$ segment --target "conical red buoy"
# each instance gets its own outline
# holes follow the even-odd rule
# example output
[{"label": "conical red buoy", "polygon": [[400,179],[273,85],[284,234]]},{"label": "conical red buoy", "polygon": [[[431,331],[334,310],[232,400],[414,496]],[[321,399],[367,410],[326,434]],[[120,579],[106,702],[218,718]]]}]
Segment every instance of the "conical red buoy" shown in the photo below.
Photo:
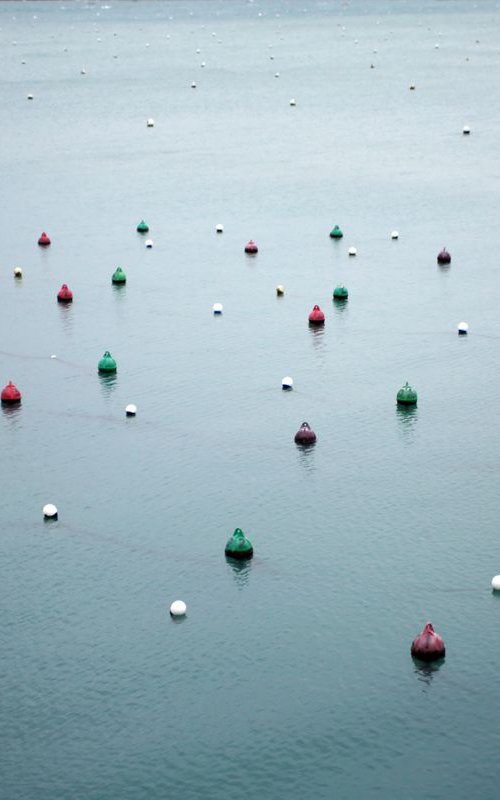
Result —
[{"label": "conical red buoy", "polygon": [[258,253],[258,248],[256,244],[253,240],[250,240],[246,245],[244,249],[245,253],[254,254]]},{"label": "conical red buoy", "polygon": [[449,264],[451,261],[451,257],[450,253],[445,249],[447,248],[443,248],[438,254],[437,259],[438,264]]},{"label": "conical red buoy", "polygon": [[49,237],[46,232],[42,232],[42,233],[38,240],[38,244],[41,246],[47,246],[51,244],[51,241]]},{"label": "conical red buoy", "polygon": [[66,284],[63,284],[59,292],[58,293],[57,298],[58,302],[63,303],[71,303],[73,300],[73,294]]},{"label": "conical red buoy", "polygon": [[309,323],[315,325],[323,325],[325,321],[325,316],[323,312],[318,305],[315,305],[313,309],[309,315]]},{"label": "conical red buoy", "polygon": [[299,430],[295,435],[295,442],[301,444],[311,444],[315,442],[317,437],[315,433],[311,429],[307,422],[303,422]]},{"label": "conical red buoy", "polygon": [[9,405],[17,404],[21,402],[21,394],[17,387],[10,381],[3,389],[1,393],[1,402],[5,404],[11,404]]},{"label": "conical red buoy", "polygon": [[422,631],[414,640],[411,647],[411,654],[413,657],[423,661],[433,661],[445,657],[445,646],[442,638],[435,632],[432,623],[427,623]]}]

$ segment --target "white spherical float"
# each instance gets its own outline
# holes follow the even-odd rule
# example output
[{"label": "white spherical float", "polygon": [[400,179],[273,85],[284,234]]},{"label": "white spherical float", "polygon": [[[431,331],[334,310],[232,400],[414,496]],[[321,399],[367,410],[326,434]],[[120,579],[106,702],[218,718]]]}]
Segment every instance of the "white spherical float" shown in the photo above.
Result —
[{"label": "white spherical float", "polygon": [[391,238],[392,240],[396,240],[399,238],[399,234],[398,231],[394,230],[391,233]]},{"label": "white spherical float", "polygon": [[195,81],[194,80],[191,84],[191,88],[193,89],[197,88],[197,85]]},{"label": "white spherical float", "polygon": [[172,603],[170,607],[170,615],[173,617],[181,617],[185,616],[187,611],[187,607],[185,603],[181,600],[177,600]]},{"label": "white spherical float", "polygon": [[15,267],[13,273],[14,271],[14,277],[18,278],[22,278],[23,274],[22,268],[20,267]]},{"label": "white spherical float", "polygon": [[353,247],[349,247],[348,254],[350,256],[356,256],[357,254],[357,248],[352,246]]},{"label": "white spherical float", "polygon": [[457,329],[459,335],[467,335],[469,327],[467,322],[462,321],[458,324]]},{"label": "white spherical float", "polygon": [[470,126],[467,125],[463,127],[463,135],[470,135],[471,131]]},{"label": "white spherical float", "polygon": [[216,232],[220,234],[221,232],[222,234],[224,230],[224,226],[221,224],[217,224],[216,227]]},{"label": "white spherical float", "polygon": [[497,575],[492,578],[491,583],[492,589],[495,591],[499,591],[500,593],[500,575]]},{"label": "white spherical float", "polygon": [[148,118],[146,123],[148,128],[150,128],[154,127],[155,123],[154,119],[152,118]]},{"label": "white spherical float", "polygon": [[276,286],[276,292],[277,296],[283,296],[285,293],[285,289],[284,285],[280,285],[282,284]]},{"label": "white spherical float", "polygon": [[285,390],[292,390],[293,388],[293,378],[289,376],[286,376],[282,378],[282,389]]},{"label": "white spherical float", "polygon": [[289,105],[292,106],[296,106],[296,102],[295,98],[291,98],[289,102]]},{"label": "white spherical float", "polygon": [[29,100],[33,100],[33,93],[32,95],[31,93],[27,95],[27,99]]},{"label": "white spherical float", "polygon": [[133,417],[135,416],[137,412],[137,408],[135,404],[128,404],[125,409],[126,416],[129,417]]},{"label": "white spherical float", "polygon": [[214,316],[215,315],[221,315],[223,312],[223,305],[220,303],[214,303],[212,308]]},{"label": "white spherical float", "polygon": [[57,507],[53,504],[49,503],[49,504],[44,505],[42,510],[43,514],[45,520],[58,520],[58,511]]},{"label": "white spherical float", "polygon": [[151,239],[147,239],[145,242],[145,246],[147,249],[151,249],[153,246],[153,240]]}]

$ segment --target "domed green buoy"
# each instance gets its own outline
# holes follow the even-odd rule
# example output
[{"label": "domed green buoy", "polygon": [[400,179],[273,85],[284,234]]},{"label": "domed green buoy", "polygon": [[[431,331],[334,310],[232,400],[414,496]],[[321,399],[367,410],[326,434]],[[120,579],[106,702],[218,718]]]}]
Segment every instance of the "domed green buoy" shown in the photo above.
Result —
[{"label": "domed green buoy", "polygon": [[413,405],[417,404],[417,391],[406,382],[404,386],[398,391],[397,396],[397,403],[403,405]]},{"label": "domed green buoy", "polygon": [[346,287],[342,285],[335,286],[333,293],[333,299],[343,301],[348,299],[348,291]]},{"label": "domed green buoy", "polygon": [[226,544],[225,551],[225,556],[237,559],[250,559],[253,555],[253,547],[250,541],[246,537],[241,529],[237,528]]},{"label": "domed green buoy", "polygon": [[330,237],[335,239],[339,239],[343,237],[343,233],[339,226],[335,225],[333,229],[332,229],[330,233]]},{"label": "domed green buoy", "polygon": [[122,284],[126,283],[126,274],[122,269],[121,267],[117,267],[115,271],[112,276],[112,283],[115,284]]},{"label": "domed green buoy", "polygon": [[106,351],[103,356],[98,363],[98,372],[107,374],[117,372],[117,366],[116,362],[111,355],[109,351]]},{"label": "domed green buoy", "polygon": [[137,226],[137,232],[142,233],[146,233],[149,231],[149,227],[145,221],[141,220]]}]

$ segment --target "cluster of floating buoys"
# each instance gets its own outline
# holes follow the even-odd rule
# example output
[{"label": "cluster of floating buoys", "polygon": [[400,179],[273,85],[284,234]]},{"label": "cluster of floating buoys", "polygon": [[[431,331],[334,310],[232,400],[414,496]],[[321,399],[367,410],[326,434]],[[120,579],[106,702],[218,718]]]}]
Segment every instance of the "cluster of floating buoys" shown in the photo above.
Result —
[{"label": "cluster of floating buoys", "polygon": [[[411,647],[411,653],[414,658],[424,661],[434,661],[445,657],[445,646],[443,640],[435,631],[431,623],[427,623],[422,631],[414,640]],[[225,554],[227,558],[241,560],[253,558],[253,545],[240,528],[236,528],[233,534],[226,543]],[[295,443],[304,446],[313,445],[318,438],[307,422],[303,422],[294,438]],[[397,392],[397,404],[404,406],[413,406],[417,404],[417,391],[407,383]],[[7,405],[21,404],[21,393],[10,380],[1,393],[1,403]],[[107,350],[98,363],[98,372],[103,375],[111,375],[117,372],[117,363]],[[309,315],[308,320],[311,326],[322,326],[325,322],[325,315],[319,305],[315,305]],[[187,609],[186,604],[180,600],[171,603],[170,612],[172,617],[185,617]],[[64,283],[56,296],[59,303],[69,303],[73,302],[73,293]],[[333,291],[333,301],[344,301],[348,299],[348,289],[343,285],[337,285]],[[43,507],[44,520],[58,520],[58,510],[54,504],[48,504]],[[112,284],[121,285],[126,284],[126,275],[121,267],[117,267],[112,276]],[[258,245],[251,238],[243,248],[246,254],[258,254]],[[448,264],[452,261],[449,253],[444,247],[437,257],[438,264]],[[330,238],[339,240],[344,237],[340,226],[336,225],[330,232]],[[293,379],[289,376],[282,378],[282,389],[288,391],[293,390]],[[142,219],[135,228],[139,234],[149,233],[149,225]],[[38,240],[38,244],[43,247],[50,245],[51,241],[47,233],[43,231]],[[134,417],[137,412],[137,406],[130,404],[125,407],[126,417]],[[492,579],[491,584],[494,591],[500,591],[500,574]],[[468,324],[462,321],[458,326],[458,333],[462,335],[468,333]],[[214,303],[213,314],[221,316],[223,309],[222,303]],[[285,291],[284,286],[280,284],[276,288],[277,296],[283,296]],[[349,256],[357,256],[357,249],[351,245],[348,251]],[[22,269],[16,266],[13,274],[18,278],[22,277]],[[398,231],[391,231],[391,239],[396,240],[399,236]],[[224,231],[223,225],[218,224],[215,231],[220,234]],[[144,244],[150,249],[153,245],[153,241],[149,238]],[[148,119],[148,127],[154,126],[154,120]],[[289,101],[293,106],[296,101]]]}]

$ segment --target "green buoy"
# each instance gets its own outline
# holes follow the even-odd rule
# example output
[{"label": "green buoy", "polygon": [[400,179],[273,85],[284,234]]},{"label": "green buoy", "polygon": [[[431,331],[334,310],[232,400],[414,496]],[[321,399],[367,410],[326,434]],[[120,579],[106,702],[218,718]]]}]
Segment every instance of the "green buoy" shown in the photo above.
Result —
[{"label": "green buoy", "polygon": [[121,267],[117,267],[115,271],[112,276],[112,283],[115,284],[125,284],[127,279],[126,278],[126,274],[122,269]]},{"label": "green buoy", "polygon": [[346,287],[342,285],[335,286],[333,293],[333,299],[335,300],[344,301],[348,299],[348,291]]},{"label": "green buoy", "polygon": [[333,229],[332,229],[330,233],[330,237],[334,239],[339,239],[343,237],[343,233],[339,226],[335,225]]},{"label": "green buoy", "polygon": [[237,559],[250,559],[253,555],[253,547],[250,541],[246,537],[241,529],[237,528],[226,544],[225,551],[225,556]]},{"label": "green buoy", "polygon": [[397,396],[397,403],[403,405],[417,405],[417,391],[406,382],[404,386],[398,391]]},{"label": "green buoy", "polygon": [[116,362],[111,355],[109,351],[106,351],[103,356],[98,363],[98,372],[106,374],[113,373],[117,372],[117,366]]},{"label": "green buoy", "polygon": [[145,221],[141,220],[137,226],[137,232],[142,233],[146,233],[149,231],[149,227]]}]

